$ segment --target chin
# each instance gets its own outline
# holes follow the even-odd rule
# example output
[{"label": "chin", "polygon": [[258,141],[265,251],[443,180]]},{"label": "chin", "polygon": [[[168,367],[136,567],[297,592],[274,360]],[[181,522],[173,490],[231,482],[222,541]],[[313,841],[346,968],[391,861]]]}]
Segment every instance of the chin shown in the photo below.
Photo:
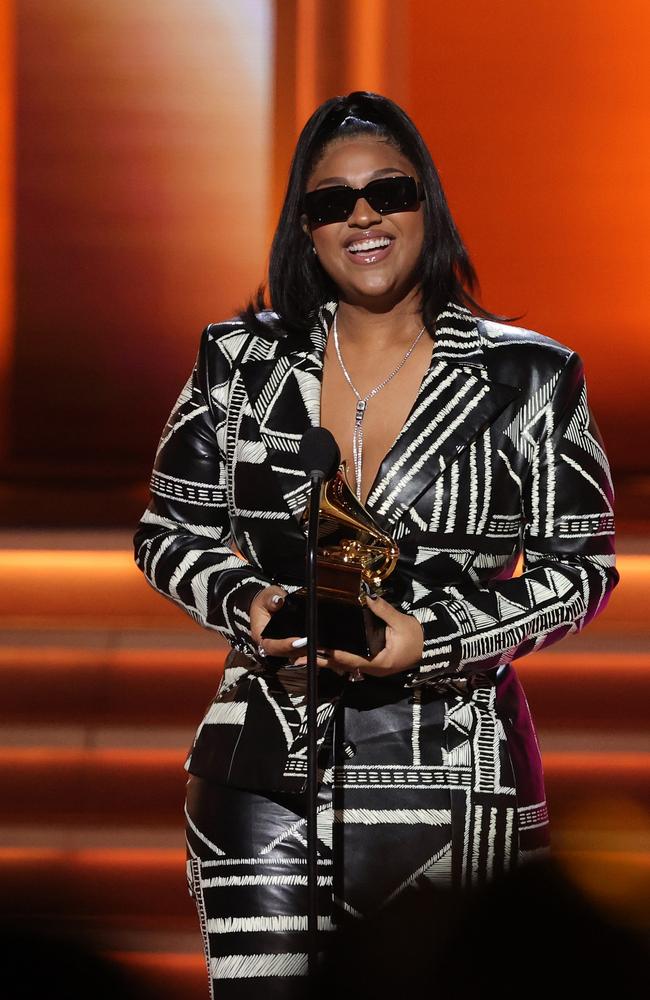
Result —
[{"label": "chin", "polygon": [[392,295],[397,291],[397,284],[393,281],[383,279],[378,276],[374,279],[369,275],[366,280],[356,283],[350,290],[352,294],[363,297],[374,298],[379,298]]}]

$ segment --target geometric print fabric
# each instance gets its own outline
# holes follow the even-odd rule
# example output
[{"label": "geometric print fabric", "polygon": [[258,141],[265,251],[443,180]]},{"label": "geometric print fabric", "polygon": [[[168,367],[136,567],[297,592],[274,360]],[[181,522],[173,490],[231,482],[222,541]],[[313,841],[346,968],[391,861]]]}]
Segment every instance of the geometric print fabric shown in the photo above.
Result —
[{"label": "geometric print fabric", "polygon": [[[399,542],[400,560],[390,580],[392,604],[419,619],[425,636],[421,663],[401,677],[404,692],[421,686],[441,691],[455,681],[462,685],[472,674],[505,668],[515,660],[584,627],[604,607],[617,580],[613,542],[613,491],[602,439],[588,406],[583,367],[577,354],[557,342],[530,331],[478,319],[462,307],[450,302],[437,318],[431,362],[403,428],[382,462],[366,503],[374,516]],[[200,728],[187,768],[244,787],[299,789],[304,783],[304,693],[279,672],[264,671],[250,637],[248,606],[257,590],[273,581],[292,591],[302,582],[305,538],[298,522],[308,496],[308,483],[297,452],[304,431],[319,422],[323,355],[336,303],[324,305],[308,338],[251,335],[238,321],[206,327],[194,372],[181,394],[161,438],[152,479],[151,501],[135,537],[136,559],[150,583],[205,627],[219,630],[248,659],[226,672],[221,689]],[[323,686],[318,737],[324,737],[343,686],[331,677]],[[265,760],[255,751],[258,732],[264,732]],[[519,555],[523,555],[523,575],[512,577]]]},{"label": "geometric print fabric", "polygon": [[[322,756],[321,860],[327,905],[360,914],[419,879],[460,889],[475,885],[548,848],[548,819],[539,746],[514,661],[581,629],[603,610],[618,580],[614,551],[614,494],[602,437],[588,405],[583,365],[576,352],[535,332],[481,320],[451,301],[438,316],[430,365],[402,429],[380,466],[366,506],[401,548],[389,596],[395,607],[418,618],[425,636],[422,661],[404,674],[351,685],[325,669],[319,677],[318,737]],[[324,351],[337,303],[321,308],[309,337],[250,334],[238,320],[205,328],[195,368],[163,431],[152,476],[150,502],[134,538],[136,560],[150,584],[204,627],[219,631],[233,646],[219,689],[200,726],[186,764],[189,773],[240,796],[262,792],[293,814],[306,778],[305,671],[270,667],[258,659],[247,613],[253,594],[273,581],[291,591],[302,583],[305,539],[299,522],[310,489],[297,452],[303,433],[320,422],[320,393]],[[190,865],[195,892],[206,878],[203,868],[224,868],[242,891],[238,924],[208,923],[216,982],[246,978],[247,954],[275,956],[268,982],[295,974],[302,954],[300,942],[280,943],[289,925],[298,936],[303,909],[277,915],[283,928],[268,927],[246,894],[267,871],[276,847],[260,862],[254,850],[248,860],[214,839],[209,846],[189,823]],[[302,832],[288,824],[276,846],[289,851],[292,880],[302,878],[299,860]],[[355,880],[353,858],[366,857],[370,878]],[[218,881],[202,887],[216,907]],[[513,576],[520,555],[524,572]]]},{"label": "geometric print fabric", "polygon": [[[430,884],[441,892],[476,886],[512,868],[522,859],[518,847],[518,817],[513,774],[505,747],[505,736],[494,713],[494,685],[485,684],[478,691],[483,710],[475,711],[464,697],[432,698],[423,706],[420,691],[390,715],[399,734],[378,748],[376,734],[365,718],[373,703],[381,713],[385,694],[378,685],[354,696],[354,704],[339,708],[328,745],[321,747],[321,781],[318,804],[319,927],[324,935],[346,921],[373,914],[419,884]],[[281,793],[269,797],[191,777],[188,792],[188,877],[200,916],[214,996],[225,998],[246,995],[246,979],[280,997],[300,996],[295,979],[306,975],[306,824],[303,799]],[[502,749],[494,762],[494,743]],[[376,764],[383,755],[387,764]]]}]

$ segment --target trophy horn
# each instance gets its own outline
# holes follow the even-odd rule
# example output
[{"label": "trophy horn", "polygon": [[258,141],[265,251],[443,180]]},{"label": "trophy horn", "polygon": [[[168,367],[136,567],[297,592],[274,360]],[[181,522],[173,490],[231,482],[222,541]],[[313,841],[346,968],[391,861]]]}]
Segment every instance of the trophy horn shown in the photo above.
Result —
[{"label": "trophy horn", "polygon": [[[383,582],[395,569],[399,555],[399,548],[393,539],[381,529],[368,509],[358,500],[350,486],[347,476],[347,465],[344,460],[334,476],[324,482],[320,494],[319,560],[359,569],[363,580],[371,591],[378,592]],[[308,518],[308,510],[304,516]]]},{"label": "trophy horn", "polygon": [[[319,500],[319,532],[317,557],[318,575],[318,641],[324,648],[347,650],[363,657],[374,657],[385,646],[385,624],[366,604],[366,596],[382,594],[382,582],[391,574],[397,565],[399,550],[394,540],[380,528],[370,512],[356,497],[349,484],[346,463],[342,462],[334,475],[322,484]],[[262,634],[271,638],[282,638],[304,634],[306,615],[306,591],[304,587],[288,594],[281,609],[273,614]],[[302,515],[303,526],[309,517],[309,507]]]}]

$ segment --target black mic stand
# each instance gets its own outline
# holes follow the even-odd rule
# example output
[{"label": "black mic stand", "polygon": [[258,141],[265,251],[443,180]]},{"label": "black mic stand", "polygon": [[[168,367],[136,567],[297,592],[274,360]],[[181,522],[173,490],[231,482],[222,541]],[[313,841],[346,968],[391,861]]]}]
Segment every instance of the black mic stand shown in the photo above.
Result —
[{"label": "black mic stand", "polygon": [[303,436],[299,449],[302,465],[310,480],[310,492],[305,581],[307,593],[306,611],[307,657],[307,781],[306,786],[307,824],[307,873],[308,895],[307,925],[308,939],[308,977],[314,984],[318,970],[318,860],[317,810],[318,776],[317,717],[318,695],[317,653],[318,641],[317,568],[317,554],[321,488],[323,481],[335,472],[340,462],[340,453],[333,435],[325,428],[313,426]]},{"label": "black mic stand", "polygon": [[308,741],[307,746],[307,872],[308,894],[308,976],[312,981],[316,978],[318,963],[318,881],[317,858],[317,797],[318,775],[317,744],[317,692],[318,686],[317,663],[318,614],[317,593],[317,551],[320,493],[323,476],[321,469],[310,472],[311,483],[306,563],[307,609],[307,722]]}]

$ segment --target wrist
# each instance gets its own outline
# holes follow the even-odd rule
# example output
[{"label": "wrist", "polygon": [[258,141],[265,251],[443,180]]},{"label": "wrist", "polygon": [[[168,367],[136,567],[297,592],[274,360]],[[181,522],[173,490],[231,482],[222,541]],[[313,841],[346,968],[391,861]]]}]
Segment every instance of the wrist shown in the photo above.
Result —
[{"label": "wrist", "polygon": [[249,619],[254,606],[258,607],[262,606],[259,600],[260,596],[268,589],[268,587],[260,585],[252,592],[248,608]]},{"label": "wrist", "polygon": [[257,578],[247,580],[247,581],[238,587],[232,598],[232,606],[231,625],[233,636],[231,643],[236,650],[249,654],[257,649],[257,641],[252,633],[253,627],[251,616],[254,611],[255,600],[260,593],[266,589],[263,581]]}]

